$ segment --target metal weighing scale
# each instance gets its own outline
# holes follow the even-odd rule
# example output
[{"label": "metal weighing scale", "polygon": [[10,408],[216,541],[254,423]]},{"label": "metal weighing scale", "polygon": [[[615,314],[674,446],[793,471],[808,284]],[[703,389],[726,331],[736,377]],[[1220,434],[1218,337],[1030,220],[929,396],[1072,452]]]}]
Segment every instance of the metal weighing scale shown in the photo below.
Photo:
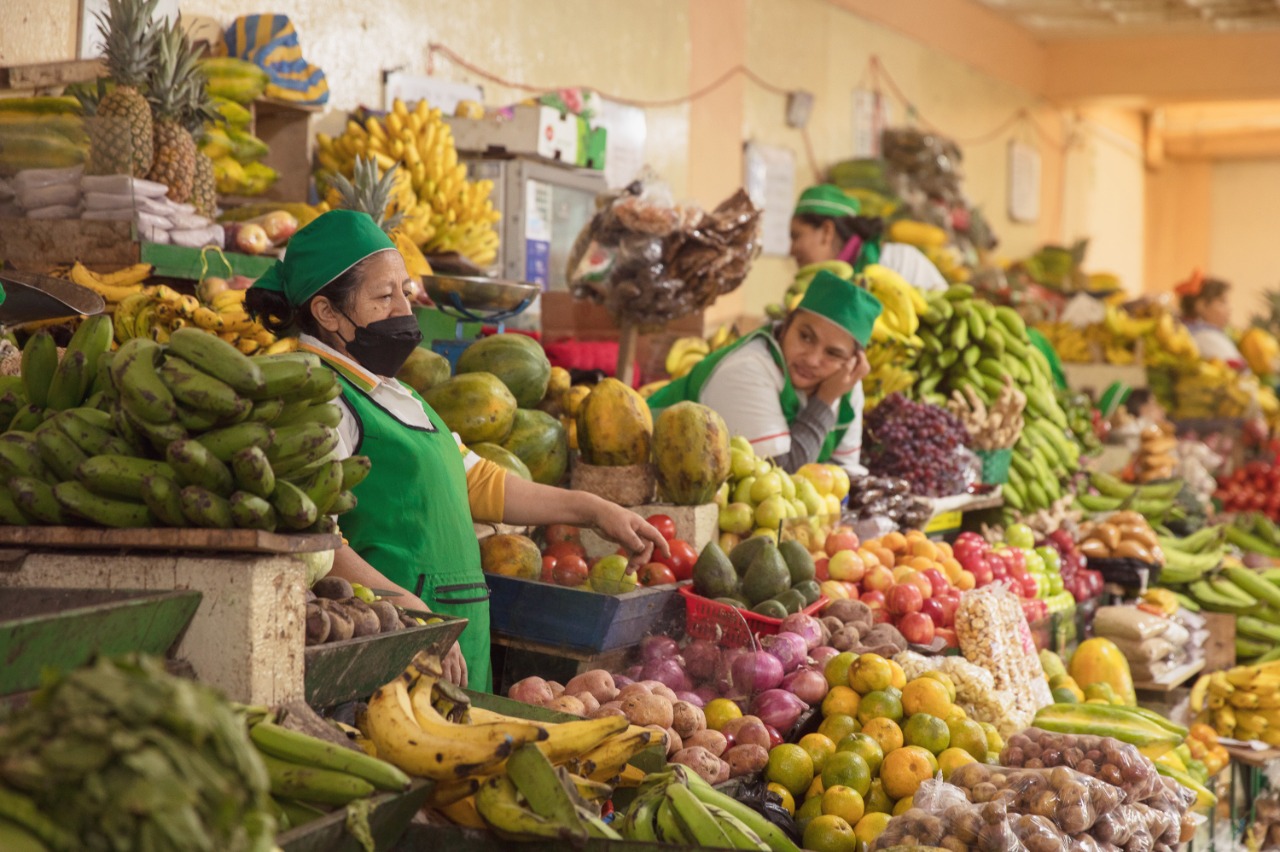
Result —
[{"label": "metal weighing scale", "polygon": [[540,286],[531,283],[490,278],[446,275],[423,276],[426,292],[442,313],[456,319],[456,335],[454,339],[437,339],[432,341],[432,350],[446,358],[455,371],[459,357],[472,342],[463,339],[463,322],[496,323],[499,334],[503,332],[505,321],[525,311],[540,292]]},{"label": "metal weighing scale", "polygon": [[4,303],[0,305],[0,325],[10,327],[32,322],[101,314],[106,308],[104,298],[89,289],[59,278],[39,274],[0,269],[0,284],[4,289],[6,296]]}]

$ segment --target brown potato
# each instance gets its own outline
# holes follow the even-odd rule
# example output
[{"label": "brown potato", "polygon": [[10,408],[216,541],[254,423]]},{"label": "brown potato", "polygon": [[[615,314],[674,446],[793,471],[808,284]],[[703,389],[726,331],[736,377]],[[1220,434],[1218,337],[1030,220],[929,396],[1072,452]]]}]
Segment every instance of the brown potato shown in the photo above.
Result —
[{"label": "brown potato", "polygon": [[582,701],[573,696],[566,695],[562,695],[545,705],[548,709],[555,710],[577,716],[585,716],[585,708]]},{"label": "brown potato", "polygon": [[592,694],[584,691],[585,692],[576,693],[571,696],[581,702],[584,708],[584,712],[588,717],[599,708],[600,704]]},{"label": "brown potato", "polygon": [[706,728],[706,720],[702,709],[686,701],[677,701],[672,704],[673,717],[672,728],[684,738]]},{"label": "brown potato", "polygon": [[724,754],[728,747],[728,743],[726,737],[718,731],[707,729],[695,733],[685,739],[685,747],[691,747],[695,746],[703,748],[718,758]]},{"label": "brown potato", "polygon": [[687,767],[708,783],[715,784],[720,774],[720,764],[727,766],[722,760],[704,749],[699,747],[685,747],[671,757],[670,762],[682,765]]},{"label": "brown potato", "polygon": [[723,754],[723,759],[727,761],[730,767],[730,777],[738,777],[762,770],[768,762],[768,750],[756,744],[736,745]]},{"label": "brown potato", "polygon": [[656,725],[664,729],[672,727],[673,717],[672,704],[663,697],[651,694],[646,695],[636,694],[624,699],[621,704],[621,708],[627,717],[634,724],[642,726]]},{"label": "brown potato", "polygon": [[328,614],[330,621],[330,632],[326,641],[331,642],[345,641],[354,637],[355,625],[345,606],[335,600],[322,598],[317,602]]}]

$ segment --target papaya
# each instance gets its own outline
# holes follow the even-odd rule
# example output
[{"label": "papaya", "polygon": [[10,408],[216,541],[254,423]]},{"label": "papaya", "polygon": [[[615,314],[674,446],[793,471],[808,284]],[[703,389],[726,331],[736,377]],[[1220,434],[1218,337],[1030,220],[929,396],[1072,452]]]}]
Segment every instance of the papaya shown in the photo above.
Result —
[{"label": "papaya", "polygon": [[649,461],[654,426],[651,412],[644,400],[631,387],[614,378],[606,378],[596,385],[583,401],[577,415],[577,438],[583,460],[589,464],[603,466],[620,466],[641,464]]},{"label": "papaya", "polygon": [[516,456],[527,468],[533,481],[543,484],[556,485],[564,478],[568,465],[569,444],[566,432],[559,420],[544,412],[536,410],[516,409],[511,432],[501,444],[502,448]]},{"label": "papaya", "polygon": [[485,372],[495,375],[507,386],[521,408],[532,408],[546,395],[551,375],[551,365],[540,345],[529,336],[513,333],[505,333],[483,338],[470,345],[457,360],[458,374]]},{"label": "papaya", "polygon": [[729,433],[722,417],[712,409],[694,402],[681,402],[662,410],[655,423],[653,441],[658,480],[669,499],[677,505],[698,505],[712,502],[717,491],[730,475]]},{"label": "papaya", "polygon": [[1126,706],[1136,706],[1136,694],[1128,662],[1118,647],[1108,639],[1096,637],[1082,643],[1071,658],[1069,672],[1072,677],[1085,691],[1086,695],[1091,684],[1107,683]]},{"label": "papaya", "polygon": [[411,354],[397,373],[396,378],[411,387],[421,395],[424,395],[432,388],[448,379],[451,372],[448,360],[437,353],[423,347],[418,347]]},{"label": "papaya", "polygon": [[522,535],[506,534],[497,534],[480,540],[480,547],[483,572],[525,579],[537,580],[541,575],[542,557],[537,545],[530,539]]},{"label": "papaya", "polygon": [[504,384],[494,375],[482,371],[455,376],[430,389],[424,396],[426,402],[439,414],[450,430],[457,433],[465,444],[485,443],[501,443],[511,431],[516,409],[516,400]]},{"label": "papaya", "polygon": [[520,458],[510,451],[499,445],[490,443],[480,443],[467,447],[475,454],[502,467],[508,471],[527,481],[532,481],[532,476],[528,468]]}]

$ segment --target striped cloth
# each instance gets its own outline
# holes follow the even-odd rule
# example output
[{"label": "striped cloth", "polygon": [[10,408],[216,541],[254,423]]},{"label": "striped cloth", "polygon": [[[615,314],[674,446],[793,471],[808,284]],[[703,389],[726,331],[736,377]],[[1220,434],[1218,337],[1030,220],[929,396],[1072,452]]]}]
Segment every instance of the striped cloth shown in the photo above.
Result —
[{"label": "striped cloth", "polygon": [[269,97],[301,104],[320,105],[327,103],[330,94],[324,70],[305,62],[295,29],[287,15],[254,14],[238,17],[227,30],[225,37],[229,55],[253,62],[265,70],[270,79],[264,93]]}]

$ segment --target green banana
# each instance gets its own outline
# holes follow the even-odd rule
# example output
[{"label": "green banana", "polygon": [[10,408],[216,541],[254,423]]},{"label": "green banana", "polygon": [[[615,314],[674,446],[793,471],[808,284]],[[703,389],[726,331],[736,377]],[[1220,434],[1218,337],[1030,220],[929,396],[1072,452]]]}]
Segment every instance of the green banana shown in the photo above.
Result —
[{"label": "green banana", "polygon": [[146,476],[142,482],[142,497],[147,506],[158,519],[166,525],[174,527],[183,527],[187,525],[180,494],[180,486],[170,478],[155,476]]},{"label": "green banana", "polygon": [[316,506],[306,494],[296,486],[286,481],[278,481],[270,500],[282,525],[291,530],[303,530],[315,523],[318,516]]},{"label": "green banana", "polygon": [[351,490],[361,483],[371,470],[371,460],[366,456],[351,456],[342,461],[343,485],[344,490]]},{"label": "green banana", "polygon": [[1199,602],[1190,596],[1181,592],[1174,591],[1173,593],[1178,602],[1179,606],[1191,612],[1196,613],[1201,612],[1202,608]]},{"label": "green banana", "polygon": [[202,444],[193,439],[170,442],[165,452],[165,459],[176,473],[178,481],[187,485],[197,485],[216,494],[226,496],[230,494],[233,488],[232,472]]},{"label": "green banana", "polygon": [[73,352],[68,350],[56,368],[47,392],[47,408],[60,411],[79,406],[84,398],[90,376],[87,365],[88,361],[86,354],[82,351]]},{"label": "green banana", "polygon": [[196,485],[189,485],[182,488],[179,496],[184,517],[192,524],[199,527],[229,529],[235,525],[229,500],[210,490]]},{"label": "green banana", "polygon": [[1246,551],[1274,558],[1280,557],[1280,548],[1232,524],[1228,524],[1225,528],[1225,537],[1228,542]]},{"label": "green banana", "polygon": [[270,497],[275,488],[275,474],[263,450],[256,446],[250,445],[239,450],[231,456],[231,463],[235,481],[238,488],[264,499]]},{"label": "green banana", "polygon": [[13,476],[8,479],[8,486],[16,504],[23,514],[39,522],[46,524],[60,525],[65,523],[66,519],[61,503],[56,499],[52,486],[40,479],[23,476]]},{"label": "green banana", "polygon": [[155,519],[145,504],[101,496],[92,492],[81,482],[69,481],[57,484],[52,490],[59,503],[69,512],[104,526],[122,528],[132,528],[154,526]]},{"label": "green banana", "polygon": [[220,421],[218,416],[209,412],[191,408],[179,402],[178,407],[178,422],[187,432],[201,433],[214,428]]},{"label": "green banana", "polygon": [[355,508],[357,504],[357,499],[353,493],[348,490],[341,491],[330,505],[329,513],[335,515],[339,515],[349,511]]},{"label": "green banana", "polygon": [[[49,816],[42,812],[34,800],[14,790],[0,786],[0,818],[16,826],[30,836],[34,836],[40,845],[36,848],[46,849],[50,852],[68,852],[81,847],[78,839]],[[21,847],[0,844],[0,848],[14,852],[23,852]],[[4,835],[0,835],[0,839],[9,840]],[[9,837],[16,836],[11,831]]]},{"label": "green banana", "polygon": [[109,352],[113,339],[113,322],[111,316],[106,313],[84,318],[70,339],[63,355],[64,360],[75,352],[83,352],[86,360],[86,374],[89,378],[89,384],[93,383],[99,374],[99,365],[102,358]]},{"label": "green banana", "polygon": [[1275,643],[1280,642],[1280,625],[1254,617],[1241,615],[1237,617],[1236,627],[1239,634],[1251,638]]},{"label": "green banana", "polygon": [[266,399],[278,397],[297,391],[304,387],[311,375],[313,368],[307,360],[293,357],[291,353],[287,355],[266,356],[254,359],[260,370],[263,378],[263,388],[255,395],[255,399]]},{"label": "green banana", "polygon": [[579,817],[574,798],[565,787],[565,781],[535,743],[526,743],[512,753],[507,762],[506,773],[524,798],[529,809],[542,818],[558,823],[574,834],[586,835],[586,827]]},{"label": "green banana", "polygon": [[37,438],[28,433],[9,432],[0,437],[0,477],[11,476],[26,476],[44,481],[49,478],[49,474],[42,461]]},{"label": "green banana", "polygon": [[317,458],[333,450],[338,444],[340,436],[336,429],[317,422],[305,422],[292,426],[284,427],[274,430],[274,440],[266,449],[268,458],[274,463],[283,459],[301,455]]},{"label": "green banana", "polygon": [[118,391],[112,378],[111,367],[115,354],[113,350],[108,350],[99,357],[90,389],[90,394],[102,393],[113,401],[118,397]]},{"label": "green banana", "polygon": [[36,439],[40,457],[59,480],[73,479],[78,465],[89,457],[76,444],[58,428],[38,430]]},{"label": "green banana", "polygon": [[250,728],[250,737],[259,751],[282,760],[348,774],[365,780],[379,790],[399,791],[409,788],[411,780],[405,773],[387,762],[352,749],[335,745],[281,726],[269,721],[262,721]]},{"label": "green banana", "polygon": [[64,416],[57,418],[57,425],[86,455],[117,454],[124,455],[131,454],[132,449],[128,442],[119,438],[111,431],[113,420],[110,414],[91,409],[77,408],[66,411]]},{"label": "green banana", "polygon": [[[312,476],[303,488],[304,492],[314,504],[319,514],[326,514],[343,487],[343,470],[342,463],[336,459],[323,464]],[[1271,587],[1276,589],[1276,594],[1280,596],[1280,588]]]},{"label": "green banana", "polygon": [[41,409],[47,406],[49,388],[58,365],[57,346],[51,334],[47,331],[42,330],[33,335],[27,342],[22,351],[20,369],[26,397],[30,404]]},{"label": "green banana", "polygon": [[266,424],[274,422],[284,410],[286,404],[278,398],[256,401],[248,419]]},{"label": "green banana", "polygon": [[12,493],[6,485],[0,482],[0,523],[8,525],[23,526],[32,524],[31,519],[20,509]]},{"label": "green banana", "polygon": [[273,532],[277,529],[277,516],[271,504],[262,498],[244,491],[235,491],[228,500],[234,525],[243,529],[257,529]]},{"label": "green banana", "polygon": [[232,426],[200,435],[194,438],[218,460],[224,462],[229,461],[236,452],[248,446],[255,446],[264,450],[274,443],[274,432],[262,422],[250,420]]},{"label": "green banana", "polygon": [[338,451],[336,448],[317,456],[312,453],[304,453],[279,459],[271,464],[277,480],[287,480],[301,487],[306,482],[327,463],[338,458]]},{"label": "green banana", "polygon": [[229,343],[196,328],[180,328],[170,335],[169,350],[184,359],[207,374],[228,384],[236,391],[251,397],[262,392],[265,384],[261,368],[250,358],[242,353]]},{"label": "green banana", "polygon": [[1254,598],[1259,602],[1273,607],[1280,608],[1280,587],[1267,581],[1250,569],[1238,564],[1226,564],[1222,571],[1233,584],[1246,594]]},{"label": "green banana", "polygon": [[146,477],[176,478],[176,471],[165,462],[139,458],[128,455],[100,455],[85,459],[76,469],[75,478],[95,493],[107,497],[121,498],[134,501],[143,500],[143,482]]},{"label": "green banana", "polygon": [[7,431],[31,431],[43,421],[44,407],[28,404],[18,409],[8,424]]},{"label": "green banana", "polygon": [[333,428],[337,428],[342,420],[342,409],[334,402],[325,402],[312,405],[308,405],[286,416],[283,412],[272,425],[274,429],[298,425],[305,423],[318,423]]},{"label": "green banana", "polygon": [[330,368],[312,368],[309,378],[299,388],[281,396],[286,403],[306,400],[314,403],[332,399],[342,392],[335,373]]},{"label": "green banana", "polygon": [[181,357],[170,354],[166,356],[159,375],[177,400],[193,408],[219,416],[228,416],[241,413],[244,402],[230,385],[206,373]]},{"label": "green banana", "polygon": [[297,764],[259,752],[267,771],[272,794],[321,804],[345,805],[354,800],[369,797],[375,789],[371,783],[363,779],[347,773]]},{"label": "green banana", "polygon": [[720,825],[699,799],[684,785],[672,784],[667,787],[667,797],[685,835],[694,841],[694,845],[724,849],[730,848],[734,845]]},{"label": "green banana", "polygon": [[1027,339],[1027,332],[1025,322],[1015,309],[1004,305],[995,307],[996,320],[1008,331],[1010,335],[1019,340]]},{"label": "green banana", "polygon": [[113,378],[123,401],[135,418],[154,424],[167,424],[177,418],[177,410],[173,395],[156,370],[161,351],[160,346],[150,339],[132,338],[121,346],[112,362]]},{"label": "green banana", "polygon": [[1272,648],[1274,643],[1260,641],[1237,635],[1235,641],[1236,656],[1239,660],[1243,660],[1260,656],[1268,651]]},{"label": "green banana", "polygon": [[733,816],[754,833],[774,852],[800,852],[800,848],[788,838],[786,834],[763,815],[749,806],[717,790],[713,786],[691,771],[682,771],[681,775],[687,783],[688,789],[705,804],[716,807]]}]

